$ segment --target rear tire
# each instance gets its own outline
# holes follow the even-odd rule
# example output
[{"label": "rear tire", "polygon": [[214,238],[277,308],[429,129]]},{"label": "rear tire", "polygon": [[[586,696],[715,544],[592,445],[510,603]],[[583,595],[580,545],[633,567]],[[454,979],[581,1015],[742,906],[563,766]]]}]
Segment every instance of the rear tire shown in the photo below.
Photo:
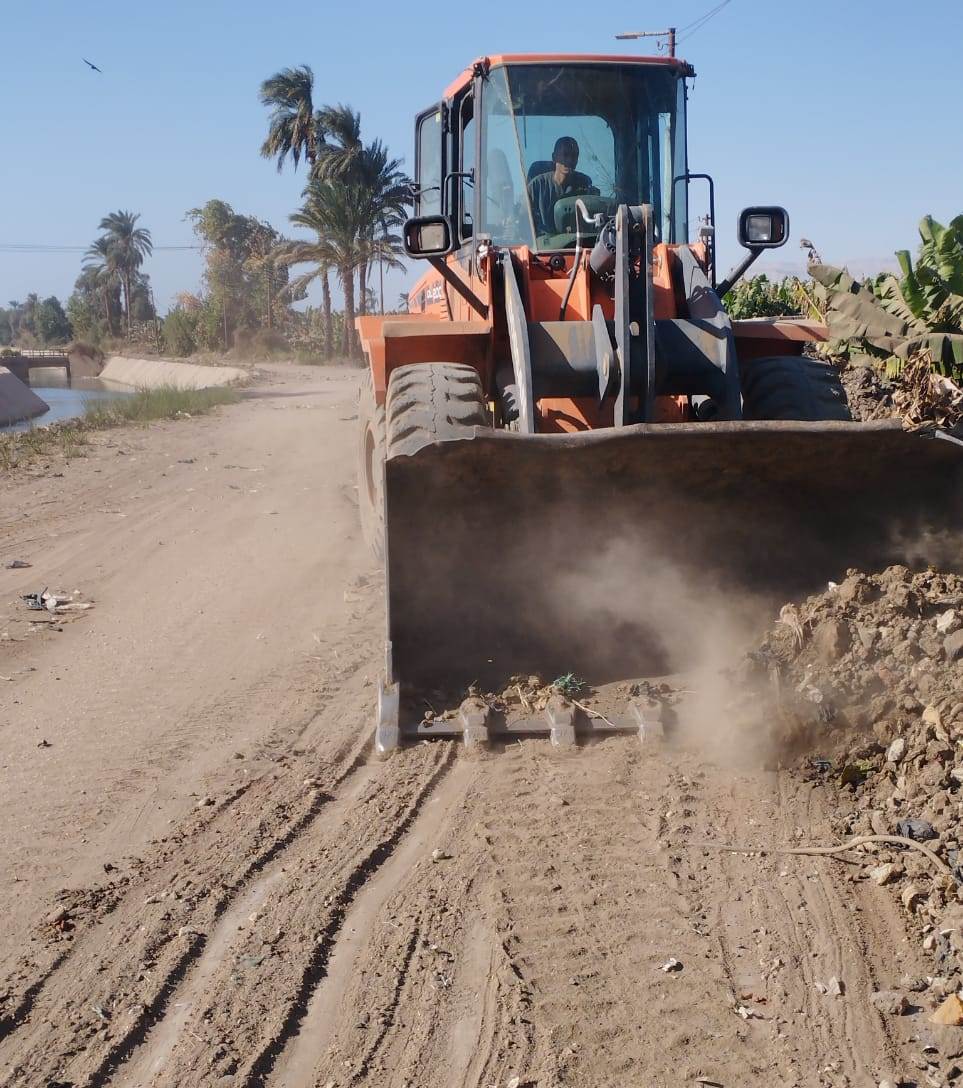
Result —
[{"label": "rear tire", "polygon": [[743,419],[750,420],[850,421],[852,417],[838,370],[833,365],[803,356],[779,356],[751,360],[742,365]]},{"label": "rear tire", "polygon": [[413,454],[425,446],[436,442],[465,436],[470,427],[489,425],[486,403],[478,373],[472,366],[449,363],[428,363],[402,366],[392,372],[388,381],[386,424],[388,458]]},{"label": "rear tire", "polygon": [[372,375],[369,369],[361,387],[359,398],[359,420],[360,426],[358,472],[358,502],[363,537],[374,557],[380,560],[384,558],[384,466],[386,446],[385,408],[376,404]]}]

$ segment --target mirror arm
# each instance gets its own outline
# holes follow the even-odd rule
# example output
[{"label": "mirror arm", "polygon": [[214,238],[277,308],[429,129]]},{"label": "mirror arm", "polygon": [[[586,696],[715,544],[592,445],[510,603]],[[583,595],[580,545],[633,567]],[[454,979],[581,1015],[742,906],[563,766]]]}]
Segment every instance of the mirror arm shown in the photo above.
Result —
[{"label": "mirror arm", "polygon": [[751,249],[737,267],[730,272],[726,279],[719,283],[715,289],[719,298],[722,299],[740,279],[752,264],[756,261],[763,251],[762,249]]},{"label": "mirror arm", "polygon": [[473,292],[451,268],[443,257],[427,257],[428,263],[436,270],[446,283],[452,287],[481,317],[487,319],[488,315],[488,306]]}]

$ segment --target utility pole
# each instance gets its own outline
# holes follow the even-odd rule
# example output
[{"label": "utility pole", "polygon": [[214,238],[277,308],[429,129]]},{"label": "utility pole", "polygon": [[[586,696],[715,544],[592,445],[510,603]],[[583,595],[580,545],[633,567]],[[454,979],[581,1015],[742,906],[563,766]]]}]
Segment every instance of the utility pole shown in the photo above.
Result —
[{"label": "utility pole", "polygon": [[631,40],[645,38],[652,38],[665,39],[667,43],[668,55],[674,58],[676,54],[676,27],[670,27],[663,31],[631,32],[621,33],[614,36],[618,40]]}]

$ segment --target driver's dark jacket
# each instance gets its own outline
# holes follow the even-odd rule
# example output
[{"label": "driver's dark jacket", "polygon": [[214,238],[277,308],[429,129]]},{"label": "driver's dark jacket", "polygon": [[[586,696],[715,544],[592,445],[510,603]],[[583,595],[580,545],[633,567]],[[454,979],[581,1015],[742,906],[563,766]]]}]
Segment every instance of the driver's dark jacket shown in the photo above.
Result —
[{"label": "driver's dark jacket", "polygon": [[531,202],[536,235],[556,234],[554,215],[554,205],[561,197],[580,195],[590,190],[592,186],[591,179],[587,176],[576,171],[571,172],[564,185],[558,184],[554,178],[554,170],[532,178],[528,184],[528,190]]}]

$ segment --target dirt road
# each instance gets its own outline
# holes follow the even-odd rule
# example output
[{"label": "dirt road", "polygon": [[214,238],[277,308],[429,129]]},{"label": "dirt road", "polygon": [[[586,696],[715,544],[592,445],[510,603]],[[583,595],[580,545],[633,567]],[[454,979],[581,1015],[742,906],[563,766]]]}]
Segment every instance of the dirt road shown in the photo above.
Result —
[{"label": "dirt road", "polygon": [[[924,968],[887,890],[853,877],[853,868],[833,859],[709,853],[683,845],[706,839],[767,842],[828,837],[834,794],[785,773],[718,768],[691,750],[650,750],[623,736],[562,756],[537,739],[473,760],[446,742],[418,746],[379,764],[368,747],[380,651],[381,585],[362,548],[353,487],[356,375],[332,370],[276,368],[251,398],[207,418],[107,434],[86,458],[0,482],[2,560],[26,559],[32,568],[0,571],[0,821],[0,1085],[232,1086],[457,1086],[868,1085],[922,1076],[917,1023],[877,1014],[868,995]],[[89,595],[95,607],[33,627],[17,596],[46,586]],[[842,995],[821,992],[838,978]]]}]

